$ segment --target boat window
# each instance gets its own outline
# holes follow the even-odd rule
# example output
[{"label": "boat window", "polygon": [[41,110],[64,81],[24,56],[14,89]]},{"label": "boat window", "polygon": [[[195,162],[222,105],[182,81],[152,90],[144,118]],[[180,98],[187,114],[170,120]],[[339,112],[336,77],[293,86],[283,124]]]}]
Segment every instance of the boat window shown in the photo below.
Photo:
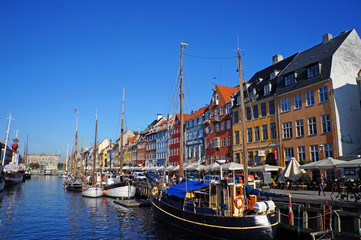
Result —
[{"label": "boat window", "polygon": [[236,195],[240,195],[241,193],[241,188],[237,188],[236,191]]},{"label": "boat window", "polygon": [[216,195],[216,186],[212,186],[211,193],[211,195]]}]

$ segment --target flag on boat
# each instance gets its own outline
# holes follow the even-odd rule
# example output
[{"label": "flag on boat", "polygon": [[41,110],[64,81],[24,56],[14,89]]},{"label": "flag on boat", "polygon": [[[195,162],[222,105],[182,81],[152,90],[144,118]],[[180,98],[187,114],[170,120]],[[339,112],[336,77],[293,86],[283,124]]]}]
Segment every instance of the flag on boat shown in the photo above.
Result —
[{"label": "flag on boat", "polygon": [[75,108],[74,113],[77,111],[77,108]]},{"label": "flag on boat", "polygon": [[291,200],[291,194],[289,194],[289,224],[291,224],[293,220],[293,214]]}]

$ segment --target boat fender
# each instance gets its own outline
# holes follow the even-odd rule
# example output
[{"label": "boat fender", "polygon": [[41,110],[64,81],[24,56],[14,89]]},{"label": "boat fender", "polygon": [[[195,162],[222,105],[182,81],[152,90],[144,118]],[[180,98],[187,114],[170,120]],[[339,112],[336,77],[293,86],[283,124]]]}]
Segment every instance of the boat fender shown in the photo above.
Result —
[{"label": "boat fender", "polygon": [[158,191],[157,187],[153,187],[151,191],[152,191],[152,195],[156,195]]},{"label": "boat fender", "polygon": [[235,207],[239,209],[243,208],[243,206],[245,201],[243,196],[241,195],[240,195],[236,197],[234,201]]},{"label": "boat fender", "polygon": [[273,211],[275,209],[275,205],[273,201],[269,200],[267,201],[256,202],[253,207],[255,212],[258,213],[259,213],[267,211]]}]

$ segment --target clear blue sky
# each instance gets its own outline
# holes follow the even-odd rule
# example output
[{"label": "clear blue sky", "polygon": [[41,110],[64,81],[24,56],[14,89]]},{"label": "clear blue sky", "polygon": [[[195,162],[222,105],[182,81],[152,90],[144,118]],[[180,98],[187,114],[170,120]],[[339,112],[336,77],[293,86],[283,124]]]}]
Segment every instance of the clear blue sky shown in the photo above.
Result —
[{"label": "clear blue sky", "polygon": [[[127,1],[112,0],[104,1],[79,0],[71,1],[55,1],[1,0],[0,5],[0,138],[5,139],[8,118],[10,111],[15,119],[11,124],[10,139],[15,138],[15,130],[19,128],[20,150],[22,154],[26,137],[29,133],[29,153],[61,153],[63,159],[66,153],[67,144],[74,145],[76,116],[73,111],[77,107],[79,111],[79,139],[84,138],[84,146],[94,143],[95,114],[97,110],[99,119],[98,132],[99,140],[106,137],[113,140],[119,135],[122,94],[122,87],[126,88],[126,126],[133,130],[143,129],[156,118],[156,113],[169,114],[172,110],[172,101],[177,75],[181,40],[187,41],[189,45],[185,52],[184,63],[186,79],[185,94],[187,112],[202,107],[210,101],[213,84],[237,86],[236,59],[208,59],[236,57],[237,33],[239,37],[239,46],[243,53],[244,75],[247,80],[256,72],[270,65],[272,55],[281,54],[286,57],[320,43],[323,34],[330,33],[335,36],[346,30],[354,28],[361,34],[361,0],[299,1],[155,1],[141,0]],[[207,57],[197,58],[188,55]]]}]

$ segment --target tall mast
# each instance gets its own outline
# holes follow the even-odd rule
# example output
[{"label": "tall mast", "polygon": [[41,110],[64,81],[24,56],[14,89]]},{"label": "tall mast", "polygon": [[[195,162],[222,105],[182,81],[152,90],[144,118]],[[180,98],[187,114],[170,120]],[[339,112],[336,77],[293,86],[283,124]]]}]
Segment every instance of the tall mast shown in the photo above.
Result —
[{"label": "tall mast", "polygon": [[74,161],[74,177],[76,176],[77,164],[77,148],[78,132],[78,111],[76,111],[77,115],[76,124],[76,128],[75,143],[75,149],[73,163]]},{"label": "tall mast", "polygon": [[[246,125],[245,120],[246,118],[244,100],[243,84],[242,73],[242,68],[241,57],[238,48],[238,59],[237,57],[238,63],[238,70],[240,85],[240,94],[241,104],[240,102],[241,110],[241,114],[242,134],[242,146],[243,148],[242,155],[244,167],[244,186],[246,187],[248,183],[248,163],[246,159],[247,154],[246,137]],[[246,191],[243,192],[246,193]]]},{"label": "tall mast", "polygon": [[96,178],[95,174],[96,164],[97,148],[97,114],[96,116],[96,120],[95,135],[94,147],[93,158],[93,184],[95,187],[96,182]]},{"label": "tall mast", "polygon": [[81,140],[81,144],[80,159],[80,176],[84,175],[83,174],[83,136]]},{"label": "tall mast", "polygon": [[120,144],[120,173],[124,172],[123,171],[123,141],[124,125],[124,101],[125,91],[125,87],[123,87],[123,93],[122,110],[122,120],[121,127]]},{"label": "tall mast", "polygon": [[68,161],[68,152],[69,144],[67,144],[66,160],[65,161],[66,167],[65,165],[66,169],[66,173],[68,174],[68,169],[69,171],[68,164],[69,164]]},{"label": "tall mast", "polygon": [[183,136],[184,130],[183,121],[184,123],[183,114],[183,100],[184,96],[183,91],[183,50],[187,47],[185,46],[189,44],[184,43],[186,42],[181,42],[180,62],[180,95],[179,93],[180,101],[180,147],[179,170],[179,176],[180,180],[182,178],[183,170]]},{"label": "tall mast", "polygon": [[28,162],[28,148],[29,134],[27,136],[26,148],[25,159],[26,164],[30,164]]},{"label": "tall mast", "polygon": [[111,164],[112,154],[111,156],[112,150],[112,141],[110,138],[109,156],[109,170],[111,170]]},{"label": "tall mast", "polygon": [[10,114],[8,126],[6,137],[4,149],[2,162],[2,166],[4,166],[5,162],[5,160],[7,148],[8,139],[9,133],[11,123],[11,119],[12,117],[10,112]]}]

